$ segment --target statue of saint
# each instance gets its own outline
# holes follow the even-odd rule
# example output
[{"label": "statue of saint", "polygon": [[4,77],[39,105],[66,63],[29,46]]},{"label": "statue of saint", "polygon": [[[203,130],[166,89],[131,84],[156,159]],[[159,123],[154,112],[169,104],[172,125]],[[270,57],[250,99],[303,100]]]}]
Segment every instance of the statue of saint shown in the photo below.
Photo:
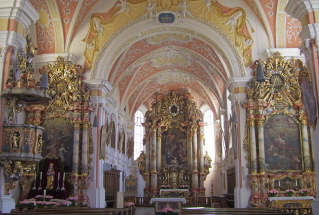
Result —
[{"label": "statue of saint", "polygon": [[146,158],[146,156],[143,150],[142,152],[139,157],[138,157],[136,161],[137,161],[140,172],[140,173],[144,174],[142,173],[145,173],[145,164],[146,160],[145,160]]},{"label": "statue of saint", "polygon": [[47,182],[46,189],[53,189],[54,187],[54,176],[55,178],[54,164],[52,163],[50,163],[48,170],[46,174],[47,174]]},{"label": "statue of saint", "polygon": [[16,132],[13,133],[12,140],[12,148],[13,150],[17,150],[19,148],[20,138],[20,133],[16,131]]},{"label": "statue of saint", "polygon": [[209,173],[209,168],[211,168],[211,163],[212,161],[207,151],[206,152],[206,153],[204,157],[204,171],[205,173]]}]

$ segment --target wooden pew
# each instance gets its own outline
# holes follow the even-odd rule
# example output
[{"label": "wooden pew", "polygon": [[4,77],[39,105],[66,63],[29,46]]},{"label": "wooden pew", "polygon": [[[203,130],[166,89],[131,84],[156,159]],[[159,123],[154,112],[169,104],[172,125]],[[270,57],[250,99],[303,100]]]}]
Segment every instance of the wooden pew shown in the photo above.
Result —
[{"label": "wooden pew", "polygon": [[22,211],[12,210],[11,215],[14,214],[41,214],[50,215],[62,213],[69,214],[88,214],[97,215],[101,214],[106,215],[134,215],[135,211],[135,207],[121,208],[90,208],[82,207],[84,208],[78,207],[53,207],[55,208],[38,209],[30,210],[26,210]]}]

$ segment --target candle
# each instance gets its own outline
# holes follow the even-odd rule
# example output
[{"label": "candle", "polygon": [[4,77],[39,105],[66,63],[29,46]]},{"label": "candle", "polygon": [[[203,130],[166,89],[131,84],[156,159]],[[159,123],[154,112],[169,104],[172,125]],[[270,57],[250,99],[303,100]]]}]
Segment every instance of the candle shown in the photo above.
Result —
[{"label": "candle", "polygon": [[63,182],[65,179],[65,173],[63,173]]},{"label": "candle", "polygon": [[279,188],[280,186],[280,180],[279,182]]},{"label": "candle", "polygon": [[40,172],[40,182],[42,179],[42,172]]},{"label": "candle", "polygon": [[58,172],[58,183],[60,179],[60,172]]},{"label": "candle", "polygon": [[46,196],[46,190],[44,190],[44,200]]},{"label": "candle", "polygon": [[299,180],[296,180],[296,188],[298,186],[298,182],[297,181]]}]

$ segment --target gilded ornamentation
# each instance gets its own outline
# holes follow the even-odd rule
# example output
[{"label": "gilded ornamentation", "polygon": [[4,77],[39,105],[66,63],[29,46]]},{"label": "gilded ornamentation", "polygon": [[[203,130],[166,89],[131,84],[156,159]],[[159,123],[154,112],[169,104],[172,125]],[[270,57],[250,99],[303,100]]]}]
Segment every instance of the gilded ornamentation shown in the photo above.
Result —
[{"label": "gilded ornamentation", "polygon": [[[309,144],[311,137],[307,128],[312,124],[305,112],[305,104],[307,100],[303,99],[302,95],[306,93],[310,93],[311,88],[302,88],[302,81],[305,77],[309,79],[309,72],[300,60],[291,59],[287,60],[278,52],[264,62],[260,58],[253,66],[255,79],[253,77],[249,83],[248,96],[247,102],[243,106],[247,111],[247,116],[245,132],[244,150],[247,154],[246,159],[248,161],[250,173],[250,181],[252,193],[250,197],[249,204],[259,207],[266,207],[264,203],[269,189],[295,189],[308,188],[313,192],[317,192],[306,184],[306,178],[302,184],[300,179],[312,171],[312,158]],[[309,101],[309,106],[314,105]],[[261,73],[264,77],[260,78]],[[265,178],[265,174],[269,177]]]}]

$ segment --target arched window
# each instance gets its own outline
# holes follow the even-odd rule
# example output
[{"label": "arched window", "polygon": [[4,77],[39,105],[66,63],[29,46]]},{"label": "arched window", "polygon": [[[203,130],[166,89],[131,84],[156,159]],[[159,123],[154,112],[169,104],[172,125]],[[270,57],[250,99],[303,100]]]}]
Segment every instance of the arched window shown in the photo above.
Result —
[{"label": "arched window", "polygon": [[215,144],[214,125],[214,116],[212,110],[206,110],[204,114],[204,121],[205,123],[204,130],[205,141],[204,152],[207,150],[212,160],[215,160]]},{"label": "arched window", "polygon": [[143,113],[139,110],[137,110],[135,114],[134,123],[135,123],[134,128],[134,160],[136,160],[139,156],[143,150],[143,142],[144,132],[144,128],[142,125],[142,124],[144,121],[144,117]]}]

